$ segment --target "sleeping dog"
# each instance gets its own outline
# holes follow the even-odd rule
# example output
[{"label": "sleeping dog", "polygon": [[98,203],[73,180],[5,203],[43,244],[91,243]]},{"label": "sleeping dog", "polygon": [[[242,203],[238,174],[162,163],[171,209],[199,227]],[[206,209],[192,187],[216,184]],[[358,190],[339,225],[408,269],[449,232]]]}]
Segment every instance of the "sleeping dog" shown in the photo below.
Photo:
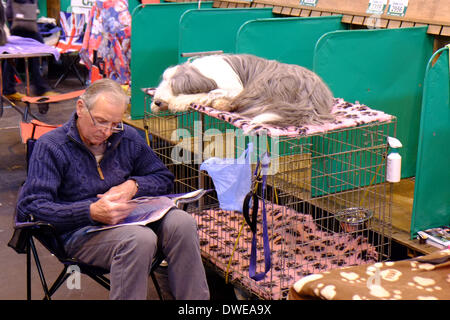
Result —
[{"label": "sleeping dog", "polygon": [[212,107],[219,110],[237,113],[242,116],[252,119],[252,123],[277,125],[281,127],[323,123],[334,119],[330,113],[333,101],[333,96],[330,90],[318,75],[307,69],[297,65],[281,63],[274,60],[269,60],[246,54],[223,54],[200,57],[165,70],[162,81],[156,89],[151,107],[152,112],[156,113],[165,110],[173,112],[182,112],[188,110],[191,104],[195,104]]}]

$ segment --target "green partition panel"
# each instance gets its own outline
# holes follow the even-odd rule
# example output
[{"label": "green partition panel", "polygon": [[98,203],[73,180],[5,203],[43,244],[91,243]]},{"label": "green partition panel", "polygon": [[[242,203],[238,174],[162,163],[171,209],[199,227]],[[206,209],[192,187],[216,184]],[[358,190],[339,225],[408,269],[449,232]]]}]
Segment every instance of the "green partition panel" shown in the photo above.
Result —
[{"label": "green partition panel", "polygon": [[[429,228],[450,225],[450,150],[449,146],[450,138],[450,83],[449,46],[437,51],[429,61],[425,78],[422,110],[420,127],[417,166],[415,182],[414,199],[411,224],[411,236],[414,237],[418,231]],[[437,62],[433,63],[438,56]]]},{"label": "green partition panel", "polygon": [[275,18],[251,20],[244,23],[240,28],[237,35],[236,44],[236,53],[246,53],[287,63],[300,65],[312,70],[313,65],[314,47],[321,36],[328,32],[347,29],[347,26],[341,22],[342,16],[323,16],[325,17],[287,18]]},{"label": "green partition panel", "polygon": [[[222,51],[225,53],[234,53],[237,33],[242,24],[250,20],[261,18],[274,18],[271,8],[228,8],[226,9],[210,9],[190,10],[185,12],[182,16],[180,20],[179,53],[179,63],[185,62],[189,57],[181,57],[181,53],[186,53],[214,51]],[[207,130],[215,123],[215,119],[205,115],[204,120],[204,129]],[[185,116],[179,117],[179,126],[188,121]],[[226,126],[232,128],[232,124]]]},{"label": "green partition panel", "polygon": [[41,17],[46,17],[47,15],[47,1],[45,0],[38,0],[38,10],[39,8],[38,18]]},{"label": "green partition panel", "polygon": [[135,8],[141,5],[141,1],[139,0],[128,0],[128,8],[131,14],[133,12]]},{"label": "green partition panel", "polygon": [[422,97],[422,88],[427,61],[433,51],[433,38],[427,34],[427,27],[367,30],[338,31],[327,33],[317,43],[314,56],[313,70],[319,74],[330,87],[336,97],[340,97],[350,102],[358,101],[365,104],[374,109],[380,110],[396,116],[398,120],[397,136],[404,146],[399,151],[403,158],[402,167],[402,178],[415,176],[418,139]]},{"label": "green partition panel", "polygon": [[[314,50],[316,43],[321,36],[328,32],[347,29],[346,25],[341,22],[342,16],[328,16],[324,17],[310,17],[304,18],[290,17],[258,19],[245,22],[238,31],[236,42],[236,53],[243,53],[252,54],[269,59],[273,59],[281,62],[300,65],[312,70]],[[279,142],[279,147],[280,152],[277,156],[284,156],[286,152],[291,152],[284,142]],[[299,144],[307,143],[307,139],[299,139]]]},{"label": "green partition panel", "polygon": [[[156,86],[159,84],[163,71],[168,67],[178,63],[178,39],[179,23],[181,15],[186,11],[198,7],[198,3],[165,3],[161,4],[153,4],[137,7],[133,10],[132,15],[131,56],[131,73],[132,77],[131,86],[131,115],[132,119],[139,119],[143,118],[145,108],[144,101],[145,96],[140,88]],[[212,2],[201,3],[205,7],[212,7]]]},{"label": "green partition panel", "polygon": [[[71,5],[71,1],[69,0],[60,0],[60,11],[64,11],[67,12],[71,9],[69,8]],[[40,0],[39,2],[41,2]]]},{"label": "green partition panel", "polygon": [[221,50],[226,53],[234,53],[237,32],[242,24],[247,21],[262,18],[269,18],[274,17],[272,13],[272,8],[234,8],[230,9],[210,9],[190,10],[185,12],[180,21],[179,54],[180,58],[179,62],[184,62],[188,58],[181,58],[181,53],[186,53],[206,51],[216,51]]}]

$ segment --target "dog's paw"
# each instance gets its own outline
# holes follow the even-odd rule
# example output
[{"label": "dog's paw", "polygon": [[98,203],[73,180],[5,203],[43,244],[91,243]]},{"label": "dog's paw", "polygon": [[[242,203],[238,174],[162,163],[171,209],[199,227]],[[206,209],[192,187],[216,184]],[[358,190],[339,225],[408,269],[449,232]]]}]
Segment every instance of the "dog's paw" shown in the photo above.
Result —
[{"label": "dog's paw", "polygon": [[282,117],[276,114],[272,113],[263,113],[253,118],[250,123],[253,125],[263,124],[270,123],[278,122],[278,121],[282,120]]},{"label": "dog's paw", "polygon": [[207,99],[207,94],[203,93],[199,94],[185,95],[180,95],[178,96],[174,99],[169,102],[169,109],[173,112],[183,112],[188,110],[191,104],[200,104],[201,106],[201,102],[205,99]]},{"label": "dog's paw", "polygon": [[230,100],[225,98],[221,98],[214,100],[210,106],[217,110],[231,112],[232,110],[230,103]]},{"label": "dog's paw", "polygon": [[212,101],[216,99],[222,98],[229,97],[229,94],[227,90],[223,89],[215,89],[211,91],[208,94],[209,99]]},{"label": "dog's paw", "polygon": [[198,98],[194,103],[201,106],[211,106],[212,102],[212,100],[208,94]]},{"label": "dog's paw", "polygon": [[178,102],[169,105],[169,110],[174,113],[178,112],[182,112],[187,111],[190,105],[190,103],[186,104],[187,103],[182,103]]}]

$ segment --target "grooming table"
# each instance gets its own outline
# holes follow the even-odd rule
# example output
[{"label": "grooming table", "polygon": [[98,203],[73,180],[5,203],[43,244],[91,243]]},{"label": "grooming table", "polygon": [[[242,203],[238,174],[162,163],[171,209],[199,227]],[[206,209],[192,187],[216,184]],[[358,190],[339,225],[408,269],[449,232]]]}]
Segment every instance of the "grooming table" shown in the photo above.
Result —
[{"label": "grooming table", "polygon": [[[16,36],[10,36],[7,43],[0,47],[0,61],[14,59],[25,59],[26,88],[26,95],[30,97],[30,80],[28,66],[28,59],[38,57],[54,56],[57,61],[60,56],[59,52],[53,47],[41,43],[33,39]],[[3,95],[3,83],[2,68],[0,68],[0,118],[3,113],[3,101],[7,99]],[[15,104],[9,101],[11,106],[24,117],[23,118],[26,122],[29,111],[28,109],[24,112],[18,108]],[[35,118],[37,117],[31,115]]]},{"label": "grooming table", "polygon": [[365,300],[382,299],[409,300],[450,300],[450,249],[446,249],[428,255],[412,259],[393,262],[387,262],[336,269],[307,276],[300,279],[291,286],[288,299],[293,300],[308,300],[313,299],[342,300],[361,299]]},{"label": "grooming table", "polygon": [[381,111],[372,109],[365,105],[358,102],[353,103],[347,102],[341,98],[335,98],[333,102],[332,113],[335,117],[335,121],[319,125],[312,125],[296,127],[295,126],[283,127],[268,125],[252,124],[251,119],[240,116],[234,113],[220,111],[213,108],[199,105],[191,105],[192,109],[206,114],[210,116],[227,122],[243,130],[244,134],[253,133],[258,133],[264,131],[270,136],[279,136],[292,137],[309,135],[326,132],[339,129],[353,127],[374,122],[384,122],[393,120],[394,117]]}]

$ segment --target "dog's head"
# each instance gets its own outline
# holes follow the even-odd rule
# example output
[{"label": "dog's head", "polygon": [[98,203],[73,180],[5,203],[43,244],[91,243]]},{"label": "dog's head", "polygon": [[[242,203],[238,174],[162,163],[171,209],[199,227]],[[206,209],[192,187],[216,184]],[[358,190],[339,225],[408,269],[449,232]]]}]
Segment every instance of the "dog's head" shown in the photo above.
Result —
[{"label": "dog's head", "polygon": [[153,113],[157,113],[163,111],[168,110],[169,103],[174,96],[171,85],[171,79],[177,71],[178,66],[175,66],[168,68],[164,71],[163,75],[163,79],[156,89],[152,100],[151,109]]},{"label": "dog's head", "polygon": [[156,89],[151,107],[152,112],[158,112],[166,110],[173,111],[179,111],[173,105],[176,97],[180,95],[190,95],[202,93],[207,93],[217,88],[218,87],[215,81],[203,75],[192,63],[188,61],[182,64],[166,69],[163,75],[163,80]]}]

